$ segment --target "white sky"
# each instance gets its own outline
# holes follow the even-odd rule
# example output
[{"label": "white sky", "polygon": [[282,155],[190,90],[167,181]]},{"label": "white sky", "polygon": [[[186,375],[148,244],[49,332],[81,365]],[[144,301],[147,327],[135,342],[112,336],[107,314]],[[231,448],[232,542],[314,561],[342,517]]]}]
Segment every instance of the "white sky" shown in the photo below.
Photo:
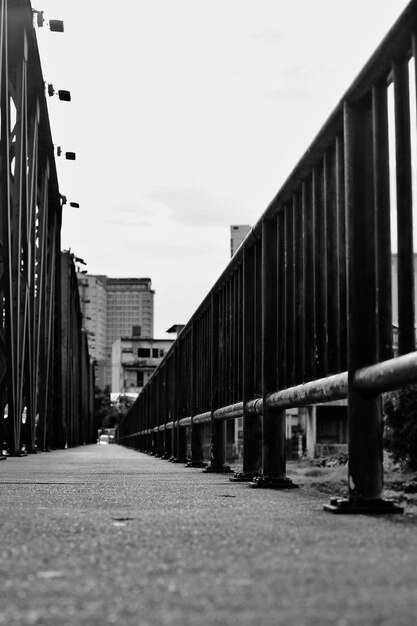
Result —
[{"label": "white sky", "polygon": [[45,11],[45,19],[64,19],[65,34],[52,33],[45,27],[37,31],[45,80],[57,89],[71,90],[72,103],[61,102],[55,97],[49,100],[53,141],[65,151],[76,151],[76,162],[57,159],[60,192],[71,201],[80,202],[80,209],[64,208],[62,246],[86,260],[88,273],[112,276],[151,276],[155,294],[155,336],[162,337],[173,323],[186,323],[230,260],[230,224],[255,224],[342,96],[408,1],[404,0],[154,0],[37,0],[33,8]]}]

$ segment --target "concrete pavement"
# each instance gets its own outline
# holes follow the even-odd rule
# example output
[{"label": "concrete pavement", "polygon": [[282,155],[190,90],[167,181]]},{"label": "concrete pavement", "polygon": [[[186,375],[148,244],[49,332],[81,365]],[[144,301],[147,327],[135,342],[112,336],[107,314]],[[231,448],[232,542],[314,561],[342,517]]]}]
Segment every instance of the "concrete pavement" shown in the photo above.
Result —
[{"label": "concrete pavement", "polygon": [[85,447],[10,459],[0,465],[1,530],[0,535],[0,625],[88,625],[195,626],[356,625],[412,626],[417,623],[417,517],[409,515],[387,517],[335,516],[322,511],[325,495],[305,489],[283,491],[253,490],[246,485],[229,483],[227,476],[208,474],[154,458],[114,445]]}]

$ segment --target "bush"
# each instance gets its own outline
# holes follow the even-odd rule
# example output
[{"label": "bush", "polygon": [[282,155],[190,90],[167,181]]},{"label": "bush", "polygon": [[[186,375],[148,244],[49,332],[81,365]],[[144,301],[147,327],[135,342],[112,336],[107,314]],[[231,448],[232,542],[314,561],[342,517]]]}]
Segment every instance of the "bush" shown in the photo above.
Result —
[{"label": "bush", "polygon": [[383,407],[385,422],[384,444],[386,449],[397,463],[398,461],[408,468],[415,470],[417,469],[417,385],[412,385],[389,393],[383,394]]}]

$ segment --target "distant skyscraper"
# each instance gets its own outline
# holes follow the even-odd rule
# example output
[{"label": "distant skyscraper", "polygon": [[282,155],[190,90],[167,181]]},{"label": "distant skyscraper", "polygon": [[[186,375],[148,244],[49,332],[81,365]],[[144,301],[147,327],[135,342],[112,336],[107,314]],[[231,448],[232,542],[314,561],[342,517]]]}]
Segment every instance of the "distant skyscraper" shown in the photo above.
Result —
[{"label": "distant skyscraper", "polygon": [[245,238],[251,228],[249,225],[233,225],[230,227],[231,237],[231,256],[233,256],[238,248]]},{"label": "distant skyscraper", "polygon": [[153,337],[154,315],[153,300],[154,292],[151,287],[151,278],[111,278],[101,275],[86,275],[79,273],[78,278],[82,312],[84,320],[84,326],[88,334],[90,354],[97,360],[97,385],[103,389],[106,385],[111,385],[111,360],[112,344],[121,337],[135,335],[148,338]]}]

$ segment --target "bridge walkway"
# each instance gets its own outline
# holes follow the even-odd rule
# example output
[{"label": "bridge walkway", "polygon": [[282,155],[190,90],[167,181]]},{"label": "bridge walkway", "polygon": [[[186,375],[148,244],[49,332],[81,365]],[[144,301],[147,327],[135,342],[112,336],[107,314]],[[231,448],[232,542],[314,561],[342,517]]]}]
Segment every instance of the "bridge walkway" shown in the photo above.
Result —
[{"label": "bridge walkway", "polygon": [[89,446],[10,459],[0,465],[1,520],[0,547],[0,625],[126,625],[213,626],[292,625],[349,626],[353,624],[401,626],[414,624],[417,613],[417,525],[415,515],[381,516],[334,516],[322,510],[325,495],[305,488],[285,491],[254,490],[243,484],[232,484],[225,475],[207,474],[114,445]]}]

